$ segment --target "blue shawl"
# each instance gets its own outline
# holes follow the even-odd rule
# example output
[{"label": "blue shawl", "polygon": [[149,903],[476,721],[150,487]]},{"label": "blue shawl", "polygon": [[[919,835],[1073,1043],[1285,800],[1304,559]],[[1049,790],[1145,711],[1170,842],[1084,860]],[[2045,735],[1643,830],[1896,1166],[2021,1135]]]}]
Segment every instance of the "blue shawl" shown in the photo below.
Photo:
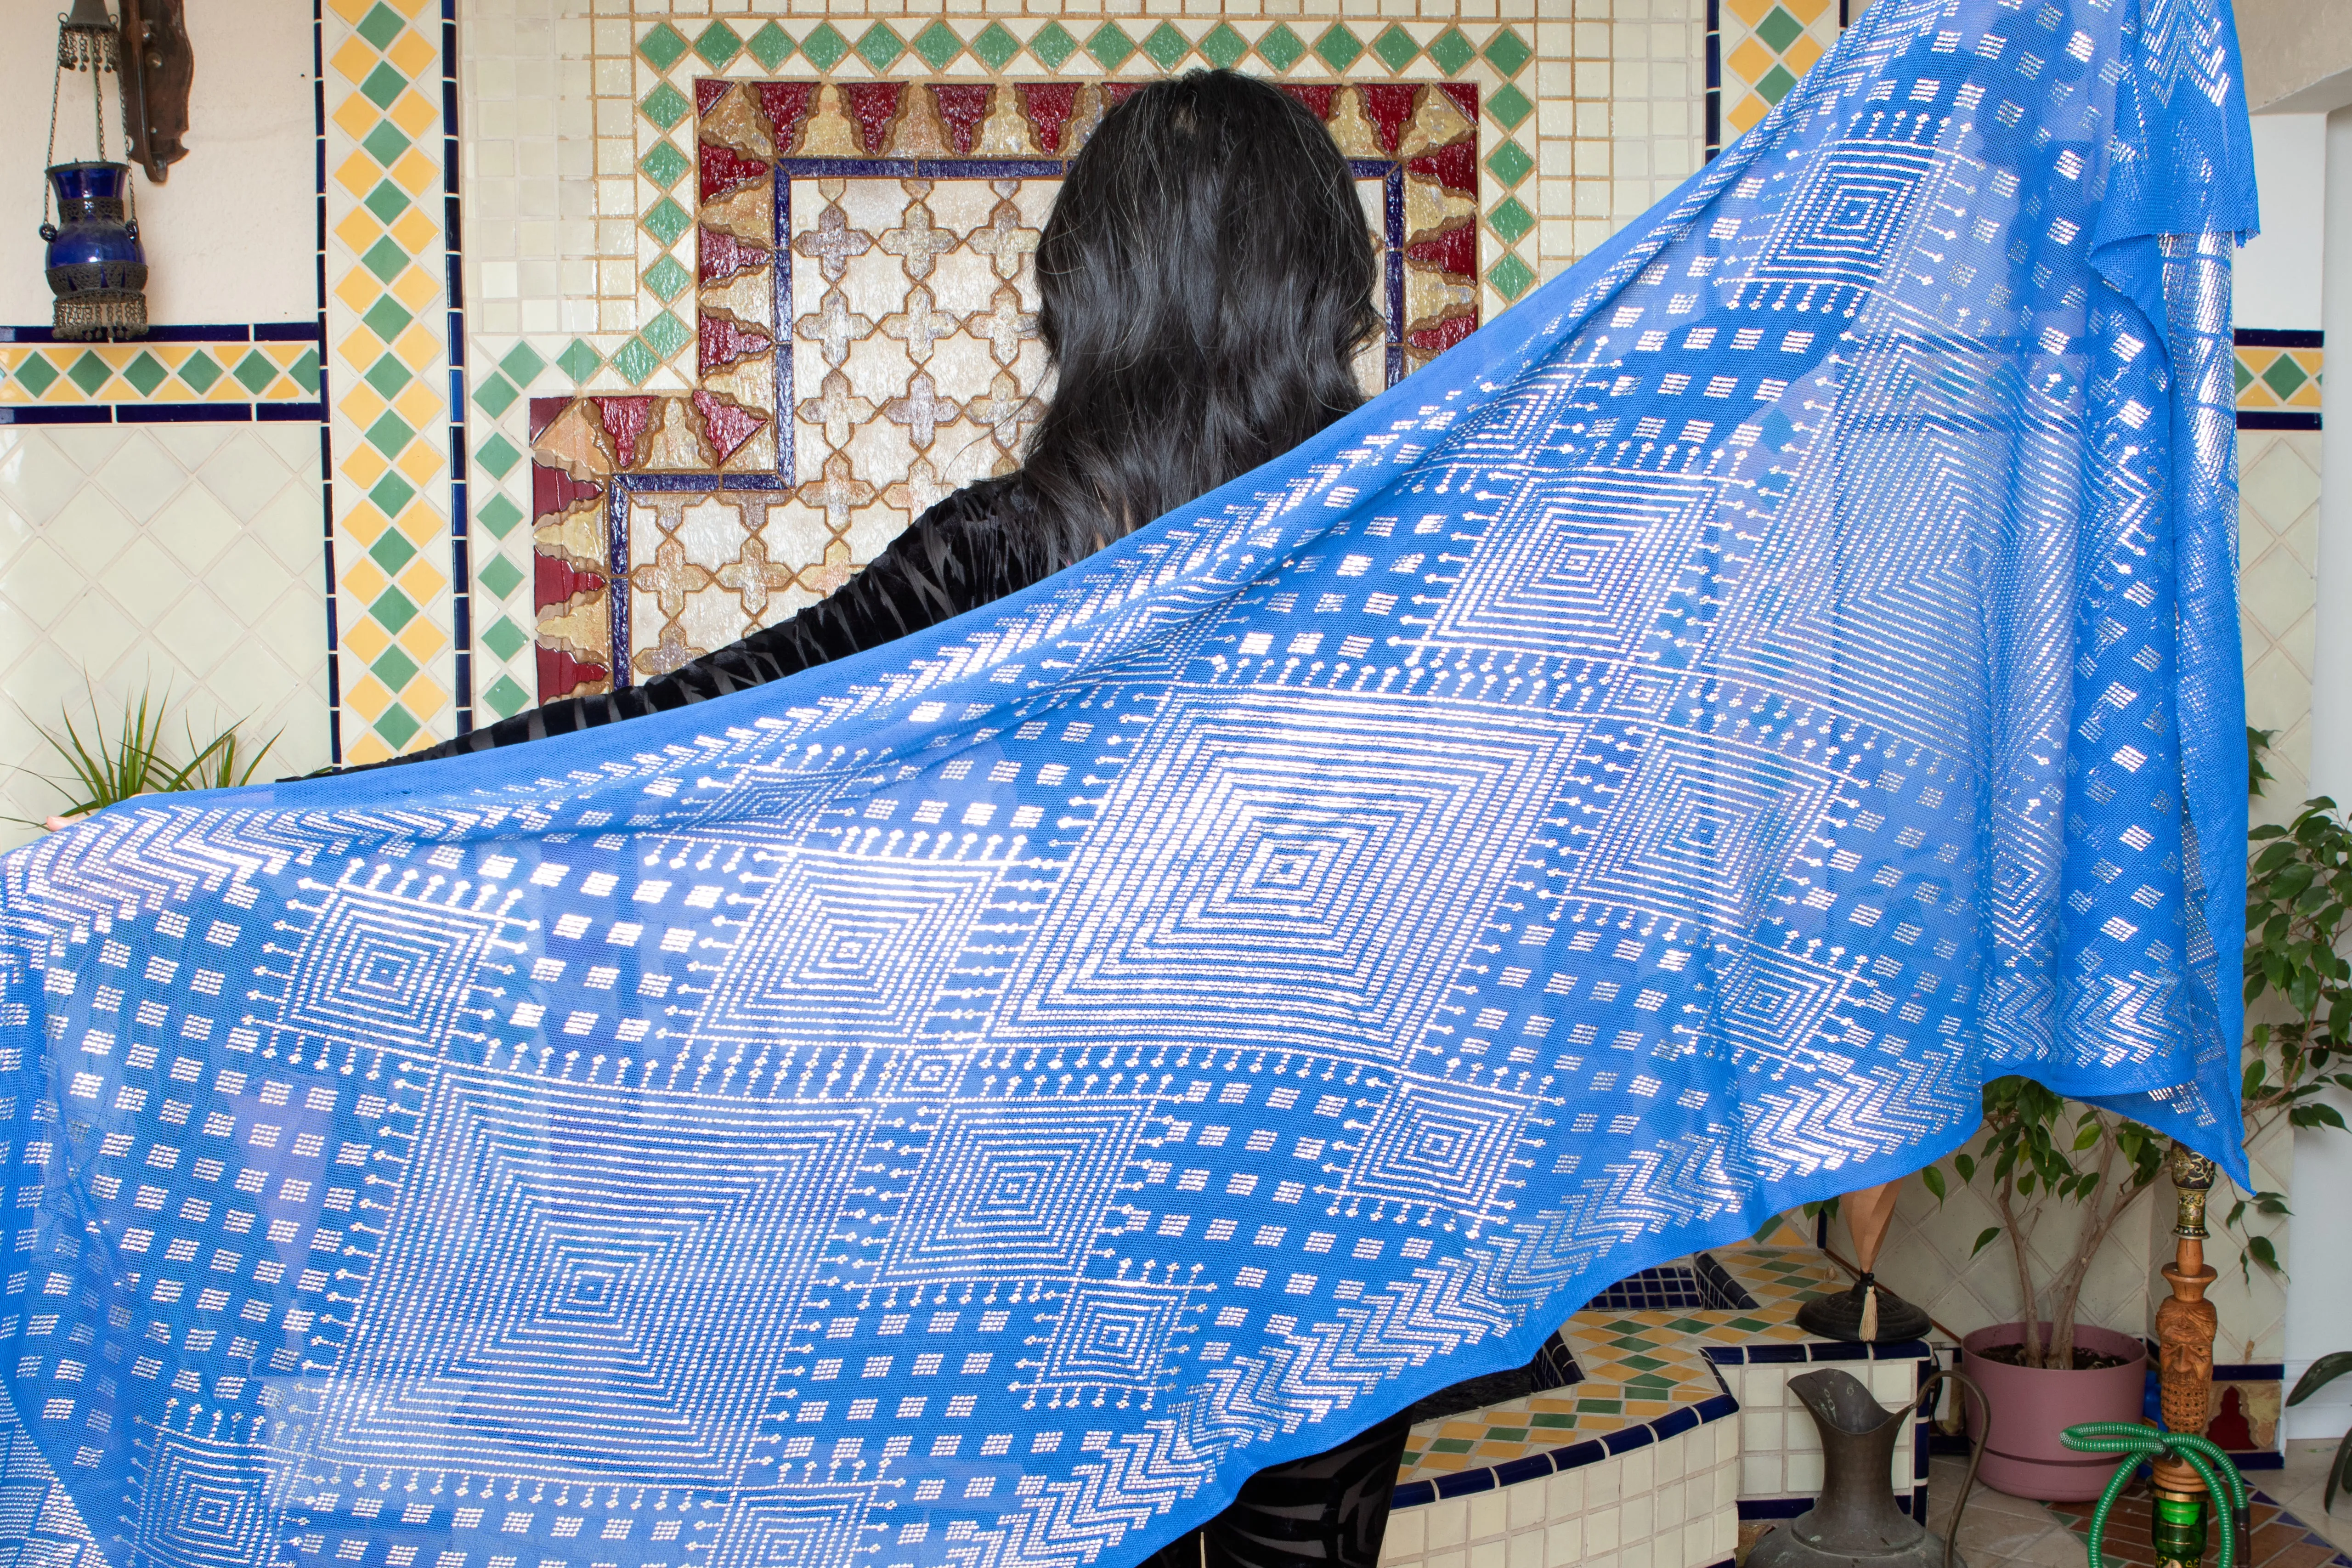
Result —
[{"label": "blue shawl", "polygon": [[9,1461],[63,1488],[37,1527],[127,1564],[1066,1564],[1129,1563],[1215,1511],[1257,1468],[1320,1449],[1449,1382],[1515,1363],[1599,1287],[1801,1203],[1912,1172],[1970,1133],[1985,1079],[2016,1071],[2181,1138],[2243,1178],[2236,1087],[2245,783],[2233,563],[2229,250],[2255,223],[2242,89],[2223,0],[1884,0],[1765,121],[1653,213],[1458,350],[1308,444],[1026,592],[887,647],[762,689],[617,727],[388,773],[131,802],[0,860],[0,1079],[8,1192],[0,1342],[16,1421]]}]

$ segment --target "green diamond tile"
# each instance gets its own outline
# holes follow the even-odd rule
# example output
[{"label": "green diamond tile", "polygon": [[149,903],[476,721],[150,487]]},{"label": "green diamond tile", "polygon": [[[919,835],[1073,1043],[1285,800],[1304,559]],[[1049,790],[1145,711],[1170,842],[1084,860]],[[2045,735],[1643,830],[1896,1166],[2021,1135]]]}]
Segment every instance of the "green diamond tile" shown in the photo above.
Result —
[{"label": "green diamond tile", "polygon": [[415,437],[415,430],[394,412],[387,410],[364,434],[366,438],[387,458],[396,458]]},{"label": "green diamond tile", "polygon": [[970,48],[992,71],[1003,71],[1010,59],[1020,51],[1019,40],[999,23],[992,22],[971,40]]},{"label": "green diamond tile", "polygon": [[[502,553],[494,556],[478,573],[480,582],[500,599],[509,596],[524,579],[524,573]],[[502,657],[512,657],[509,652]]]},{"label": "green diamond tile", "polygon": [[1475,58],[1475,49],[1457,27],[1449,26],[1428,46],[1431,58],[1448,76],[1458,74]]},{"label": "green diamond tile", "polygon": [[1622,1414],[1622,1402],[1617,1400],[1581,1398],[1576,1401],[1577,1411],[1580,1414]]},{"label": "green diamond tile", "polygon": [[672,301],[692,283],[692,278],[673,256],[665,255],[641,274],[642,282],[666,302]]},{"label": "green diamond tile", "polygon": [[[509,617],[502,616],[482,636],[482,643],[501,659],[511,659],[530,640]],[[494,557],[495,564],[506,564],[505,557]],[[522,574],[515,572],[516,580],[520,581]]]},{"label": "green diamond tile", "polygon": [[387,399],[396,396],[415,377],[394,354],[387,353],[380,357],[362,378]]},{"label": "green diamond tile", "polygon": [[152,396],[156,388],[169,378],[170,371],[148,353],[143,351],[121,372],[125,380],[137,389],[142,397]]},{"label": "green diamond tile", "polygon": [[1532,100],[1515,85],[1507,84],[1486,98],[1486,112],[1507,129],[1516,130],[1534,108]]},{"label": "green diamond tile", "polygon": [[191,353],[179,368],[178,374],[182,380],[201,395],[207,392],[226,374],[209,353],[200,349]]},{"label": "green diamond tile", "polygon": [[509,718],[532,702],[530,694],[508,675],[502,674],[481,693],[481,699],[501,719]]},{"label": "green diamond tile", "polygon": [[1050,68],[1058,71],[1077,47],[1076,38],[1057,21],[1050,21],[1033,35],[1029,47],[1033,54]]},{"label": "green diamond tile", "polygon": [[1114,21],[1106,21],[1088,37],[1086,45],[1087,51],[1107,70],[1116,70],[1137,52],[1137,46],[1128,33]]},{"label": "green diamond tile", "polygon": [[1474,1439],[1441,1437],[1431,1443],[1430,1451],[1450,1453],[1469,1454],[1474,1447]]},{"label": "green diamond tile", "polygon": [[604,364],[603,356],[582,339],[575,339],[558,358],[555,363],[576,384],[584,382]]},{"label": "green diamond tile", "polygon": [[45,394],[59,377],[59,374],[45,356],[35,355],[25,361],[16,373],[16,379],[37,397]]},{"label": "green diamond tile", "polygon": [[388,284],[407,267],[409,259],[408,253],[388,236],[384,236],[360,257],[361,261],[383,282]]},{"label": "green diamond tile", "polygon": [[414,320],[413,314],[395,299],[386,295],[381,297],[360,319],[381,339],[388,343],[397,337]]},{"label": "green diamond tile", "polygon": [[373,726],[376,732],[390,742],[395,750],[403,748],[424,728],[400,703],[395,702],[388,707]]},{"label": "green diamond tile", "polygon": [[638,43],[637,52],[661,72],[667,73],[690,47],[685,38],[667,21],[655,26]]},{"label": "green diamond tile", "polygon": [[638,385],[660,365],[662,360],[638,338],[633,337],[611,357],[610,364],[630,385]]},{"label": "green diamond tile", "polygon": [[503,479],[520,459],[521,454],[501,433],[494,434],[477,449],[476,459],[478,464],[495,478]]},{"label": "green diamond tile", "polygon": [[2242,394],[2246,387],[2252,384],[2255,378],[2248,369],[2242,358],[2239,358],[2235,363],[2235,384],[2237,392]]},{"label": "green diamond tile", "polygon": [[388,110],[408,85],[408,78],[386,61],[379,64],[360,84],[360,91],[381,110]]},{"label": "green diamond tile", "polygon": [[380,0],[358,24],[355,31],[379,51],[387,49],[403,30],[404,21],[398,14]]},{"label": "green diamond tile", "polygon": [[410,139],[388,121],[383,121],[361,142],[361,145],[380,163],[388,168],[410,148]]},{"label": "green diamond tile", "polygon": [[1515,300],[1535,281],[1535,272],[1520,258],[1514,254],[1507,255],[1486,273],[1487,279],[1507,300]]},{"label": "green diamond tile", "polygon": [[[419,666],[397,644],[386,649],[370,668],[388,688],[395,692],[401,690],[418,671]],[[394,537],[388,531],[386,538]]]},{"label": "green diamond tile", "polygon": [[252,395],[257,395],[275,380],[278,373],[278,368],[267,356],[257,350],[246,353],[232,369],[232,376]]},{"label": "green diamond tile", "polygon": [[1163,21],[1146,36],[1141,46],[1145,53],[1163,70],[1172,70],[1192,50],[1191,41],[1171,24]]},{"label": "green diamond tile", "polygon": [[656,237],[665,248],[675,244],[692,224],[691,218],[675,200],[666,196],[644,216],[642,222],[646,230]]},{"label": "green diamond tile", "polygon": [[2281,401],[2285,401],[2300,389],[2311,378],[2289,353],[2280,353],[2261,374],[2261,379]]},{"label": "green diamond tile", "polygon": [[394,182],[388,179],[380,183],[364,200],[363,205],[383,223],[390,226],[409,205],[409,196]]},{"label": "green diamond tile", "polygon": [[1488,226],[1507,243],[1514,244],[1527,234],[1536,222],[1533,216],[1517,196],[1507,196],[1487,215]]},{"label": "green diamond tile", "polygon": [[1804,26],[1780,6],[1775,5],[1757,26],[1756,33],[1775,54],[1784,53],[1804,32]]},{"label": "green diamond tile", "polygon": [[1638,1372],[1649,1372],[1667,1363],[1646,1356],[1635,1355],[1627,1357],[1620,1364],[1632,1368]]},{"label": "green diamond tile", "polygon": [[747,42],[747,48],[764,69],[773,72],[791,56],[795,47],[792,37],[772,20],[765,23]]},{"label": "green diamond tile", "polygon": [[[385,528],[367,552],[388,574],[395,574],[419,553],[397,528]],[[414,489],[396,475],[386,477],[371,493],[370,498],[388,517],[396,515],[415,495]],[[405,681],[393,683],[395,689]]]},{"label": "green diamond tile", "polygon": [[692,108],[691,101],[666,79],[640,103],[640,110],[647,118],[666,132],[671,130]]},{"label": "green diamond tile", "polygon": [[1514,186],[1520,183],[1535,166],[1535,159],[1516,141],[1506,140],[1486,161],[1486,167],[1505,186]]},{"label": "green diamond tile", "polygon": [[906,41],[886,23],[877,21],[856,39],[856,49],[860,58],[877,73],[888,70],[907,51]]},{"label": "green diamond tile", "polygon": [[1401,25],[1392,24],[1374,39],[1370,47],[1372,51],[1392,72],[1402,70],[1421,53],[1419,43]]},{"label": "green diamond tile", "polygon": [[495,417],[503,414],[520,395],[513,384],[504,376],[493,371],[473,393],[474,401]]},{"label": "green diamond tile", "polygon": [[1315,44],[1315,53],[1336,72],[1345,73],[1364,54],[1364,46],[1352,30],[1341,23],[1334,23],[1324,31]]},{"label": "green diamond tile", "polygon": [[639,338],[663,360],[667,361],[693,342],[693,333],[669,310],[657,313],[641,331]]},{"label": "green diamond tile", "polygon": [[822,24],[803,39],[800,47],[803,54],[822,71],[829,72],[851,51],[848,40],[829,22]]},{"label": "green diamond tile", "polygon": [[527,386],[545,367],[547,361],[527,342],[519,342],[500,360],[499,368],[519,386]]},{"label": "green diamond tile", "polygon": [[1221,69],[1231,69],[1248,51],[1247,40],[1226,22],[1221,21],[1203,36],[1198,45],[1200,51],[1213,65]]},{"label": "green diamond tile", "polygon": [[1286,24],[1277,23],[1261,37],[1257,45],[1257,53],[1278,72],[1286,72],[1306,54],[1306,45]]},{"label": "green diamond tile", "polygon": [[396,585],[389,587],[369,608],[370,614],[382,625],[395,634],[415,616],[418,608]]},{"label": "green diamond tile", "polygon": [[1488,41],[1484,49],[1486,59],[1506,77],[1515,76],[1533,55],[1534,51],[1513,27],[1507,26],[1500,28]]},{"label": "green diamond tile", "polygon": [[722,69],[741,53],[743,47],[742,37],[724,21],[714,21],[694,40],[694,51],[713,69]]},{"label": "green diamond tile", "polygon": [[511,499],[502,493],[494,493],[489,500],[477,510],[476,519],[494,538],[503,539],[524,517],[522,510]]},{"label": "green diamond tile", "polygon": [[319,393],[320,385],[320,370],[318,351],[312,348],[306,350],[289,369],[288,374],[303,390],[314,396]]},{"label": "green diamond tile", "polygon": [[670,141],[663,140],[639,162],[641,170],[659,186],[666,190],[675,185],[690,167],[690,162]]},{"label": "green diamond tile", "polygon": [[1730,1320],[1727,1326],[1746,1332],[1759,1332],[1770,1325],[1763,1321],[1748,1317]]},{"label": "green diamond tile", "polygon": [[964,45],[961,37],[942,21],[935,18],[912,39],[912,48],[935,71],[941,69],[963,51]]},{"label": "green diamond tile", "polygon": [[1796,84],[1798,78],[1782,65],[1776,64],[1755,84],[1758,93],[1769,103],[1777,105]]},{"label": "green diamond tile", "polygon": [[98,390],[113,374],[111,367],[93,352],[86,351],[68,368],[67,376],[88,395],[94,395]]}]

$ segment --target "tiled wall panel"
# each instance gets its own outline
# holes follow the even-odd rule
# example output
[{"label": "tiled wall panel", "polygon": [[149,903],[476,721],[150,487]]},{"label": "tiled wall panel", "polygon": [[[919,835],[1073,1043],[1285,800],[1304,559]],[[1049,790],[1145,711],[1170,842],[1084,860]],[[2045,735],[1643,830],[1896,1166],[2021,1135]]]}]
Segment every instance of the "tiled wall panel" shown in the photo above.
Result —
[{"label": "tiled wall panel", "polygon": [[[39,818],[63,801],[38,775],[56,771],[35,724],[57,730],[68,705],[87,731],[89,697],[111,728],[126,697],[173,694],[201,742],[232,721],[253,743],[278,736],[259,777],[269,779],[311,771],[328,762],[325,616],[317,425],[205,424],[0,428],[0,817]],[[33,830],[0,822],[0,847],[14,847]]]}]

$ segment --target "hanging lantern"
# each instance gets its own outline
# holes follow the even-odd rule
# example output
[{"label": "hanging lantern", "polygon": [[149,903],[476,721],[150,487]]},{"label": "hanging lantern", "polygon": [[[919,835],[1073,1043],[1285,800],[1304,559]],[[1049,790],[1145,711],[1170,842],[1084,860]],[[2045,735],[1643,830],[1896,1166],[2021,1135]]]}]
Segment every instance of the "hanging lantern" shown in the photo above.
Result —
[{"label": "hanging lantern", "polygon": [[[47,276],[56,300],[53,330],[63,340],[117,339],[143,336],[149,329],[144,294],[148,270],[135,217],[129,164],[108,161],[103,76],[114,72],[120,96],[120,34],[102,0],[74,0],[73,11],[60,18],[41,237],[47,242]],[[92,79],[95,156],[91,161],[57,163],[57,121],[66,72],[87,70]],[[53,195],[58,204],[58,222],[48,222],[48,201]]]}]

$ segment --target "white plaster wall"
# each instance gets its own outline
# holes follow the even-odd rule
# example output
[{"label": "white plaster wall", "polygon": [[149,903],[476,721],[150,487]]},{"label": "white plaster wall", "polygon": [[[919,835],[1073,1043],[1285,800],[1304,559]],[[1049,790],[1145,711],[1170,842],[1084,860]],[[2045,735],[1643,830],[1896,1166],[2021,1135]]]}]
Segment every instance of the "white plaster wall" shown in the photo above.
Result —
[{"label": "white plaster wall", "polygon": [[2233,319],[2240,328],[2307,330],[2317,324],[2321,313],[2325,205],[2310,198],[2323,184],[2327,117],[2321,114],[2256,115],[2252,121],[2262,233],[2237,253],[2233,279]]},{"label": "white plaster wall", "polygon": [[[136,207],[150,261],[149,319],[159,323],[283,321],[311,319],[318,310],[312,12],[308,0],[187,0],[186,16],[195,60],[186,155],[160,186],[134,173]],[[45,281],[37,218],[38,167],[47,141],[54,66],[55,17],[64,5],[21,0],[0,8],[9,39],[0,49],[0,153],[5,153],[13,202],[0,233],[0,324],[47,325],[54,299]],[[59,160],[89,158],[92,135],[88,74],[68,74],[58,115]],[[122,158],[120,107],[110,78],[110,155]]]}]

